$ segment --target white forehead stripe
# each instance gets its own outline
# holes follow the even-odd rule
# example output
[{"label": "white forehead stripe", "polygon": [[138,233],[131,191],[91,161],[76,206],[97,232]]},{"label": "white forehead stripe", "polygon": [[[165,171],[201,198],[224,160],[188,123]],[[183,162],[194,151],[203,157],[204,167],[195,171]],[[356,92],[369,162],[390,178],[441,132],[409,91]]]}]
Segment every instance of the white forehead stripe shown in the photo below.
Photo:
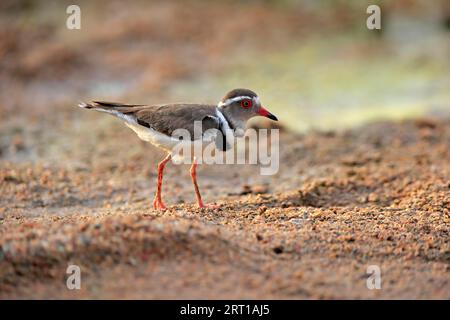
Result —
[{"label": "white forehead stripe", "polygon": [[239,97],[230,98],[224,101],[223,103],[221,100],[218,104],[218,108],[219,107],[227,106],[235,102],[245,99],[254,100],[257,104],[259,103],[259,99],[258,97],[242,96],[237,96]]}]

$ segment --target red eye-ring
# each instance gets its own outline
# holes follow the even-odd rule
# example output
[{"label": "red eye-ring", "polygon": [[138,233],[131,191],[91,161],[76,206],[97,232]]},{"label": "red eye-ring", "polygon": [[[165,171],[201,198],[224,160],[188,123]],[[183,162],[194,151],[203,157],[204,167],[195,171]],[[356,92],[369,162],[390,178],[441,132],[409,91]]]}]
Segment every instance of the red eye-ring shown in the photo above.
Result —
[{"label": "red eye-ring", "polygon": [[241,101],[241,107],[246,108],[244,109],[248,109],[252,107],[252,100],[246,99],[245,99]]}]

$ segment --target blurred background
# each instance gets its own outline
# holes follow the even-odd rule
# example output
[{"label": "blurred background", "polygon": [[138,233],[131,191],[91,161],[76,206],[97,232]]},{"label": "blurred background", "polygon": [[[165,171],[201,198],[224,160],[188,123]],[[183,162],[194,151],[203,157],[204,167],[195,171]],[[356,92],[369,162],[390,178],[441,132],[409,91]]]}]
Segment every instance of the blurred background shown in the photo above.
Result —
[{"label": "blurred background", "polygon": [[[66,29],[67,8],[73,1],[24,1],[1,1],[0,38],[0,152],[5,160],[16,160],[60,156],[72,152],[76,141],[66,137],[84,133],[86,128],[115,126],[115,119],[89,114],[74,107],[79,101],[95,99],[133,103],[196,102],[216,103],[229,90],[236,87],[247,87],[257,92],[268,109],[277,115],[283,125],[294,131],[301,132],[313,128],[324,129],[345,128],[380,119],[399,119],[428,114],[443,116],[450,114],[450,8],[448,1],[403,0],[399,1],[291,1],[287,0],[213,1],[75,1],[81,7],[81,30]],[[382,30],[368,30],[366,26],[367,8],[371,3],[381,6]]]},{"label": "blurred background", "polygon": [[[232,87],[248,87],[260,94],[265,105],[275,112],[290,129],[302,131],[312,127],[324,128],[350,126],[373,119],[409,117],[425,113],[449,112],[450,90],[450,38],[450,5],[448,1],[403,0],[399,1],[268,1],[129,1],[76,1],[81,9],[81,30],[66,29],[67,7],[74,1],[1,1],[0,44],[1,121],[16,117],[28,117],[67,112],[77,114],[71,107],[82,99],[101,99],[145,103],[180,101],[216,102]],[[366,29],[367,6],[378,3],[382,11],[382,31]]]}]

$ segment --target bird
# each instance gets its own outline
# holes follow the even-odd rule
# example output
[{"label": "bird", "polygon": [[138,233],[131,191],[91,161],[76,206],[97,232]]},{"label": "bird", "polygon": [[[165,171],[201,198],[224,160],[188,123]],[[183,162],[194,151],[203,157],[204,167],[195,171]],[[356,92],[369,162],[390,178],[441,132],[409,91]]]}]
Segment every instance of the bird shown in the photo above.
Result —
[{"label": "bird", "polygon": [[[155,196],[153,202],[153,209],[165,210],[166,208],[161,195],[164,167],[172,158],[172,148],[181,141],[172,135],[178,129],[183,129],[190,133],[190,143],[201,140],[206,141],[215,140],[216,148],[225,152],[230,146],[227,140],[227,133],[231,132],[233,136],[244,136],[246,123],[251,117],[262,116],[278,122],[277,117],[263,107],[257,94],[249,89],[240,88],[229,91],[216,105],[210,104],[180,103],[156,105],[128,104],[102,101],[93,101],[89,103],[80,102],[78,106],[85,109],[90,109],[110,114],[124,121],[124,123],[136,133],[139,138],[164,150],[167,154],[157,167],[157,182]],[[198,207],[202,208],[207,207],[214,208],[215,206],[207,206],[203,203],[196,178],[197,159],[193,157],[190,172]],[[195,136],[194,127],[196,121],[201,121],[202,134]],[[206,138],[207,129],[215,129],[216,135]]]}]

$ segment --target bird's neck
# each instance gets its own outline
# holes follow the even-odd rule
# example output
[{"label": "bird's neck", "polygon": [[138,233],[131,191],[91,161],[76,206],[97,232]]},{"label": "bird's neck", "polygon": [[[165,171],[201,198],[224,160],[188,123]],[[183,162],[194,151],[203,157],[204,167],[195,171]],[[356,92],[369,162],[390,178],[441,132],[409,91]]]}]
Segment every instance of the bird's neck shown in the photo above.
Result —
[{"label": "bird's neck", "polygon": [[245,132],[246,124],[245,122],[233,119],[226,111],[226,109],[219,107],[217,107],[217,109],[223,116],[229,127],[233,131],[235,135],[241,135]]}]

